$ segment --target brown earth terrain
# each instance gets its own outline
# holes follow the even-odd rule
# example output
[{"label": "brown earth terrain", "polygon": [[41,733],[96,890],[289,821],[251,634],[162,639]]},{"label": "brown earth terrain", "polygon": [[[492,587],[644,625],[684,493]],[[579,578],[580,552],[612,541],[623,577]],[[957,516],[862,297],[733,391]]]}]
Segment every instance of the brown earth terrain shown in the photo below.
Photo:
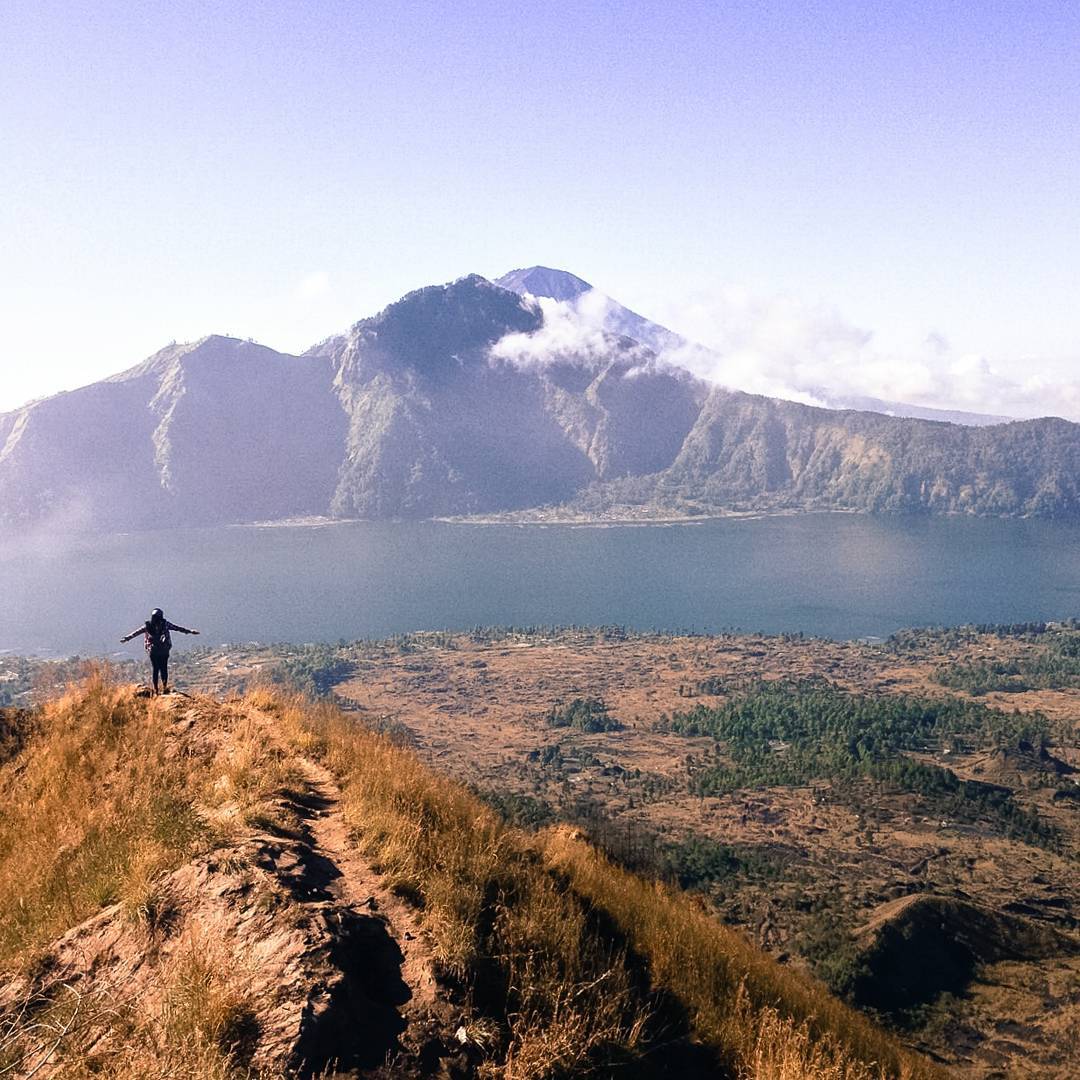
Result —
[{"label": "brown earth terrain", "polygon": [[935,1080],[945,1072],[791,966],[781,965],[678,889],[628,873],[567,825],[530,832],[509,826],[476,793],[422,765],[414,751],[357,724],[355,716],[266,686],[223,700],[182,691],[157,698],[101,669],[22,714],[0,709],[0,729],[14,721],[22,743],[0,767],[6,814],[0,829],[0,1076],[62,1080],[317,1080],[351,1076],[541,1080],[577,1076],[680,1080]]},{"label": "brown earth terrain", "polygon": [[[892,922],[929,971],[915,1007],[891,1014],[906,1038],[967,1077],[1080,1076],[1080,861],[1080,801],[1069,791],[1080,759],[1080,686],[971,694],[941,686],[937,673],[951,666],[1015,659],[1035,647],[1028,641],[993,634],[923,635],[888,645],[800,638],[627,636],[615,631],[492,634],[493,640],[425,635],[354,651],[349,672],[333,689],[360,721],[408,739],[430,764],[499,798],[511,794],[587,826],[604,845],[634,863],[691,838],[705,838],[745,856],[732,873],[699,883],[726,920],[750,931],[763,947],[796,966],[837,948],[873,964],[865,927]],[[1016,803],[1059,832],[1055,848],[1005,835],[979,821],[949,821],[917,794],[870,783],[753,787],[705,798],[691,792],[691,779],[702,764],[724,758],[711,738],[663,731],[662,719],[699,703],[714,705],[757,679],[807,679],[816,675],[858,694],[968,698],[1001,710],[1043,715],[1053,736],[1049,747],[1006,750],[985,745],[930,748],[914,756],[968,778],[1008,789]],[[976,946],[968,942],[959,974],[941,961],[937,938],[899,917],[914,898],[947,898],[952,942],[975,917],[990,928]],[[202,659],[195,667],[200,685],[221,689],[275,663],[272,649]],[[552,707],[585,697],[601,699],[622,727],[593,733],[549,724]]]}]

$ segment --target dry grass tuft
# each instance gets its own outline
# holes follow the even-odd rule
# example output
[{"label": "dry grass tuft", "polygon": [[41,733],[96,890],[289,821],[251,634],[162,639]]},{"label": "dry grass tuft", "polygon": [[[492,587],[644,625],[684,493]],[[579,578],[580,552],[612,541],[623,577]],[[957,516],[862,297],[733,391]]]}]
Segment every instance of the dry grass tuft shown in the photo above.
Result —
[{"label": "dry grass tuft", "polygon": [[[137,997],[126,992],[124,987],[97,985],[90,992],[65,984],[38,983],[15,1007],[0,1011],[0,1074],[27,1077],[45,1072],[53,1080],[142,1080],[150,1076],[182,1080],[254,1080],[246,1061],[255,1032],[254,1015],[240,979],[215,940],[197,936],[190,939]],[[278,1075],[261,1069],[258,1080],[277,1080]]]}]

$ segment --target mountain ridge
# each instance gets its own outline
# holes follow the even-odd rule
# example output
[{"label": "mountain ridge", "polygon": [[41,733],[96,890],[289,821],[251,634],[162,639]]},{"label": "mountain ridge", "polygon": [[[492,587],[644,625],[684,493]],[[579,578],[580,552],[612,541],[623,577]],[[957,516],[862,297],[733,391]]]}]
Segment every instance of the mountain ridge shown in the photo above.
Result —
[{"label": "mountain ridge", "polygon": [[[1080,517],[1080,425],[1049,419],[978,428],[857,411],[826,410],[710,385],[663,359],[663,328],[651,323],[659,351],[623,331],[638,315],[599,295],[600,323],[575,324],[573,302],[597,302],[596,292],[582,279],[547,267],[504,275],[518,292],[475,274],[415,291],[297,357],[222,334],[170,345],[116,376],[0,414],[0,524],[18,528],[44,522],[103,531],[184,524],[216,524],[320,515],[341,518],[419,518],[506,513],[564,506],[587,515],[623,506],[684,516],[752,509],[828,509]],[[529,286],[572,295],[572,301],[536,298]]]}]

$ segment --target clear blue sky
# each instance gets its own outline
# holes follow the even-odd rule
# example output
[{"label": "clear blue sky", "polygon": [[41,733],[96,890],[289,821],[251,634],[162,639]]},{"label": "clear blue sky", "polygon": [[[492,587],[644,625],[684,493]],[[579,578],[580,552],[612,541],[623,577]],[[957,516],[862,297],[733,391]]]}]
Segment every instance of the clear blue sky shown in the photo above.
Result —
[{"label": "clear blue sky", "polygon": [[0,27],[0,409],[122,369],[168,342],[224,331],[296,351],[419,285],[540,262],[572,270],[645,314],[675,310],[679,296],[732,286],[829,305],[882,342],[922,341],[930,331],[1006,365],[1067,373],[1080,355],[1080,6],[1070,2],[582,3],[237,2],[233,3],[11,0]]}]

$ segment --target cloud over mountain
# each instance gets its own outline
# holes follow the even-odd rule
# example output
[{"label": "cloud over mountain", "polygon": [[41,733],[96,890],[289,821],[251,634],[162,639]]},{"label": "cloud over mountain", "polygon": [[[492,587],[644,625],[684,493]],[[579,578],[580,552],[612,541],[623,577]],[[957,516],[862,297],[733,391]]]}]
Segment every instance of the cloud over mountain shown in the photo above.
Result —
[{"label": "cloud over mountain", "polygon": [[[572,362],[595,366],[611,356],[615,335],[608,327],[614,302],[596,290],[589,289],[573,300],[558,300],[543,296],[535,298],[543,317],[543,325],[532,333],[509,333],[491,347],[492,359],[507,361],[522,368]],[[645,346],[635,342],[624,346],[625,355],[645,361],[653,355]]]},{"label": "cloud over mountain", "polygon": [[667,352],[665,357],[710,381],[749,392],[835,407],[873,399],[882,404],[901,402],[932,409],[960,410],[1021,418],[1048,415],[1080,418],[1080,381],[1008,370],[988,356],[956,350],[943,336],[932,332],[917,347],[902,352],[880,345],[872,332],[855,326],[828,305],[808,305],[783,295],[760,296],[735,288],[685,298],[661,308],[660,318],[694,343]]}]

